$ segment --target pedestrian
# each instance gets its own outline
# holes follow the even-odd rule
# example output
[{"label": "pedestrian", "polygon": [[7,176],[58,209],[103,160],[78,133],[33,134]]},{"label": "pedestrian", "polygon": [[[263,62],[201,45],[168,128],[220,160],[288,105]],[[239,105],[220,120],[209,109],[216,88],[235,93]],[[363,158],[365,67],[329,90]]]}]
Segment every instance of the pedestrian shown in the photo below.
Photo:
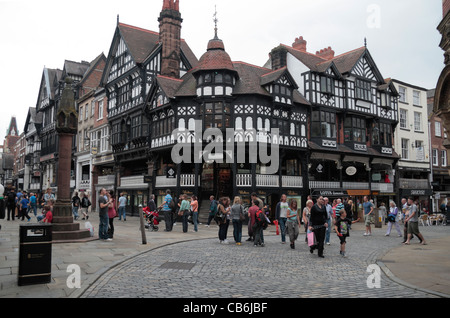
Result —
[{"label": "pedestrian", "polygon": [[36,218],[37,216],[37,199],[35,194],[31,192],[30,195],[29,200],[30,202],[29,209],[32,210]]},{"label": "pedestrian", "polygon": [[339,199],[336,199],[335,218],[334,217],[335,221],[337,219],[340,217],[340,212],[344,207],[345,209],[345,206],[343,202],[342,203],[342,199],[338,198]]},{"label": "pedestrian", "polygon": [[[153,212],[157,210],[156,204],[155,201],[155,195],[153,194],[151,194],[149,200],[147,204],[147,208],[148,207],[150,212]],[[120,198],[119,199],[120,201]]]},{"label": "pedestrian", "polygon": [[123,217],[123,221],[126,221],[126,206],[128,201],[126,193],[122,192],[121,194],[120,192],[120,196],[118,200],[119,201],[118,210],[118,220],[121,221]]},{"label": "pedestrian", "polygon": [[[349,199],[345,202],[344,206],[346,207],[344,207],[346,211],[347,218],[351,220],[352,222],[354,219],[353,214],[354,204],[353,206],[353,201],[350,199]],[[351,228],[351,223],[350,225],[350,230]]]},{"label": "pedestrian", "polygon": [[162,203],[159,207],[162,211],[164,216],[165,226],[165,227],[164,231],[168,231],[166,232],[172,231],[173,224],[172,217],[172,211],[171,204],[173,199],[171,195],[171,192],[168,188],[166,191],[166,197],[165,195],[164,200]]},{"label": "pedestrian", "polygon": [[107,192],[107,197],[110,202],[108,206],[108,216],[109,220],[108,237],[111,239],[113,239],[114,233],[114,218],[117,216],[116,207],[114,195],[114,191],[113,190],[109,190],[111,191]]},{"label": "pedestrian", "polygon": [[[258,210],[256,213],[255,218],[255,222],[253,226],[254,240],[254,245],[255,247],[259,246],[264,247],[264,235],[263,231],[267,228],[267,221],[266,216],[263,209],[260,209],[258,205]],[[255,198],[254,202],[255,206],[260,203]]]},{"label": "pedestrian", "polygon": [[227,235],[229,224],[230,219],[229,218],[231,212],[230,199],[231,198],[226,197],[222,197],[218,206],[218,213],[222,216],[220,221],[218,222],[219,228],[218,237],[219,235],[219,242],[222,244],[229,244],[228,240],[227,239]]},{"label": "pedestrian", "polygon": [[77,220],[79,216],[78,214],[78,210],[80,206],[81,200],[78,195],[78,191],[77,193],[75,190],[74,195],[72,198],[72,212],[75,220]]},{"label": "pedestrian", "polygon": [[365,232],[363,235],[366,236],[370,236],[371,234],[371,226],[373,214],[373,204],[369,201],[367,196],[364,196],[363,199],[364,203],[363,201],[364,218],[366,231]]},{"label": "pedestrian", "polygon": [[179,216],[181,216],[182,222],[182,229],[183,233],[186,233],[188,230],[188,219],[190,212],[190,203],[187,198],[187,196],[188,195],[184,194],[180,196],[181,204],[180,202]]},{"label": "pedestrian", "polygon": [[379,216],[383,217],[381,222],[386,222],[385,224],[387,224],[387,211],[386,207],[384,202],[381,202],[379,208]]},{"label": "pedestrian", "polygon": [[393,223],[398,233],[398,237],[402,237],[401,228],[400,230],[399,221],[401,213],[399,213],[398,209],[394,201],[390,201],[390,210],[389,214],[387,218],[388,224],[387,232],[386,232],[385,236],[389,236],[391,231],[391,230]]},{"label": "pedestrian", "polygon": [[209,227],[211,222],[211,220],[213,220],[217,212],[218,205],[216,200],[215,199],[213,195],[211,195],[210,198],[210,203],[208,219],[207,223],[205,226]]},{"label": "pedestrian", "polygon": [[300,217],[298,211],[297,204],[297,200],[295,199],[291,199],[289,203],[289,206],[287,210],[287,232],[289,236],[291,249],[295,249],[295,240],[298,238],[300,222]]},{"label": "pedestrian", "polygon": [[343,208],[339,211],[339,218],[337,218],[334,227],[335,225],[335,231],[338,236],[340,240],[340,253],[343,257],[347,256],[345,254],[346,240],[350,235],[350,226],[352,223],[356,223],[358,220],[353,221],[348,218],[347,219],[347,214],[345,208]]},{"label": "pedestrian", "polygon": [[89,199],[87,194],[84,192],[83,192],[81,200],[81,206],[82,216],[83,214],[82,220],[88,220],[89,216],[88,217],[89,208],[91,205],[91,203]]},{"label": "pedestrian", "polygon": [[196,196],[194,194],[191,198],[190,207],[191,207],[193,226],[194,224],[194,232],[198,232],[198,200]]},{"label": "pedestrian", "polygon": [[43,197],[44,200],[43,205],[48,205],[48,201],[51,199],[55,199],[55,195],[52,192],[52,188],[47,188],[46,192]]},{"label": "pedestrian", "polygon": [[408,238],[406,242],[403,244],[409,245],[413,234],[417,235],[421,241],[420,244],[424,245],[428,245],[423,237],[419,230],[418,222],[419,218],[419,211],[417,206],[414,202],[414,200],[411,196],[409,199],[408,197],[408,204],[410,207],[410,211],[409,215],[405,221],[406,222],[408,222]]},{"label": "pedestrian", "polygon": [[[303,209],[302,216],[305,232],[307,232],[309,224],[310,215],[312,206],[314,204],[312,200],[307,200],[305,208]],[[305,235],[305,242],[307,242],[307,235]]]},{"label": "pedestrian", "polygon": [[262,210],[263,210],[264,206],[264,205],[263,201],[259,198],[255,192],[254,191],[251,195],[251,201],[257,200],[258,204],[258,208]]},{"label": "pedestrian", "polygon": [[232,221],[233,227],[233,235],[236,245],[240,246],[241,244],[242,232],[242,224],[245,217],[244,213],[244,209],[241,203],[241,199],[238,195],[234,199],[233,204],[231,208],[231,214],[230,216]]},{"label": "pedestrian", "polygon": [[280,226],[281,239],[281,243],[284,244],[286,243],[286,231],[287,211],[289,205],[287,201],[287,197],[286,194],[282,194],[281,197],[280,202],[278,202],[276,207],[275,218],[278,222]]},{"label": "pedestrian", "polygon": [[[406,198],[402,198],[401,202],[402,204],[402,218],[404,222],[404,238],[403,243],[405,243],[408,239],[408,222],[407,220],[409,216],[410,212],[410,205],[408,205],[408,202]],[[420,243],[422,241],[419,236]],[[411,240],[413,237],[412,235]]]},{"label": "pedestrian", "polygon": [[324,205],[327,212],[327,222],[329,225],[326,230],[325,235],[325,244],[330,245],[330,239],[331,227],[332,221],[334,224],[334,212],[332,206],[330,205],[328,197],[324,197]]},{"label": "pedestrian", "polygon": [[43,211],[42,212],[44,217],[40,220],[40,222],[50,224],[52,223],[53,217],[51,209],[51,207],[47,205],[43,207]]},{"label": "pedestrian", "polygon": [[321,195],[317,200],[316,204],[314,204],[311,210],[309,230],[313,232],[315,236],[316,241],[316,245],[310,247],[310,252],[313,253],[314,249],[318,249],[318,257],[324,258],[323,251],[324,253],[324,242],[326,229],[329,225],[327,222],[327,212],[324,205],[324,200]]},{"label": "pedestrian", "polygon": [[20,208],[20,212],[19,217],[21,216],[22,220],[23,221],[26,216],[28,223],[31,219],[32,218],[28,216],[29,201],[27,196],[25,194],[21,196],[21,199],[19,204]]},{"label": "pedestrian", "polygon": [[253,200],[255,201],[251,201],[251,206],[248,210],[248,219],[249,217],[248,226],[248,235],[249,237],[247,241],[254,241],[255,239],[254,227],[256,220],[256,213],[257,213],[259,209],[257,200]]},{"label": "pedestrian", "polygon": [[6,204],[7,208],[7,220],[9,221],[11,218],[13,222],[15,219],[15,210],[16,206],[15,201],[16,196],[14,187],[12,187],[8,193],[7,196],[7,200]]},{"label": "pedestrian", "polygon": [[108,207],[111,202],[110,200],[107,200],[106,195],[107,192],[105,188],[102,188],[99,192],[99,196],[98,200],[99,206],[99,239],[103,240],[104,241],[111,241],[111,240],[108,236],[108,225],[109,221],[108,212]]}]

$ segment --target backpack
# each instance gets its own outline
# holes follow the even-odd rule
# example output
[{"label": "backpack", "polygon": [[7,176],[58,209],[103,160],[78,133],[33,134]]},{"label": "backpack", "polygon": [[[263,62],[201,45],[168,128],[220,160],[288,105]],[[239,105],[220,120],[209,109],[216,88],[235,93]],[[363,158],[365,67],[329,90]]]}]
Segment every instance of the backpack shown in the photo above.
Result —
[{"label": "backpack", "polygon": [[221,224],[225,223],[226,215],[227,214],[222,213],[221,209],[218,207],[217,206],[217,211],[214,216],[214,219],[217,224]]},{"label": "backpack", "polygon": [[174,198],[172,198],[169,203],[168,205],[171,210],[174,211],[176,210],[176,204]]},{"label": "backpack", "polygon": [[266,217],[263,211],[261,210],[259,210],[256,214],[256,224],[264,229],[268,228],[266,227],[268,226]]}]

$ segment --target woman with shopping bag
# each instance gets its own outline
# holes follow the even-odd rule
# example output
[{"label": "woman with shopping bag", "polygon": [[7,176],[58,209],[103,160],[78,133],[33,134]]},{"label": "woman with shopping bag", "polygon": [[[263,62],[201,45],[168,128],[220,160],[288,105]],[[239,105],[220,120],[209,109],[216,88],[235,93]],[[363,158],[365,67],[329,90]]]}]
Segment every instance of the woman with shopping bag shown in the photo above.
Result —
[{"label": "woman with shopping bag", "polygon": [[319,257],[324,258],[323,252],[324,250],[324,245],[325,233],[328,226],[327,219],[327,213],[324,204],[324,200],[321,195],[311,209],[310,219],[310,223],[308,228],[314,235],[316,241],[316,245],[309,245],[310,243],[314,243],[312,234],[308,234],[308,244],[310,247],[310,252],[313,253],[317,248]]}]

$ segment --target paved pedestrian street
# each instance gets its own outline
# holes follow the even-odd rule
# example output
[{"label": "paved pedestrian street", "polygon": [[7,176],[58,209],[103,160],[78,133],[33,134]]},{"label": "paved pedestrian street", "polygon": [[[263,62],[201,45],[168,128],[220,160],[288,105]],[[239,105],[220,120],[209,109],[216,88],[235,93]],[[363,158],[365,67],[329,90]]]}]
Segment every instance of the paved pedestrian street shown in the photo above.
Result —
[{"label": "paved pedestrian street", "polygon": [[[404,298],[427,297],[437,297],[436,294],[426,292],[391,279],[382,270],[378,287],[372,277],[373,271],[367,271],[369,265],[374,264],[390,250],[401,245],[402,239],[393,234],[389,237],[384,237],[385,229],[374,229],[374,236],[364,237],[361,230],[352,231],[347,246],[347,257],[342,257],[339,253],[339,244],[336,235],[332,233],[331,245],[326,246],[324,259],[318,258],[317,251],[312,255],[304,241],[304,233],[301,234],[293,251],[288,244],[282,245],[279,236],[274,235],[273,230],[265,233],[265,247],[254,247],[252,243],[245,242],[240,246],[234,245],[231,226],[228,237],[230,245],[219,244],[218,239],[192,240],[169,245],[144,253],[111,269],[86,290],[81,297],[93,298],[98,297],[187,298],[280,298],[303,297],[312,298],[359,297],[395,297]],[[449,227],[424,228],[424,235],[429,240],[449,234]],[[416,239],[412,245],[401,247],[411,249],[411,253],[430,246],[419,245]]]}]

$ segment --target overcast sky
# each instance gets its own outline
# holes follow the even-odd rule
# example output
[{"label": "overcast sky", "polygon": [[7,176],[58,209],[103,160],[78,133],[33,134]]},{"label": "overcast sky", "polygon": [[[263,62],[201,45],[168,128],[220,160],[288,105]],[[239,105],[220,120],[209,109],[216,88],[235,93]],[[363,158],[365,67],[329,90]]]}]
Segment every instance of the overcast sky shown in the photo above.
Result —
[{"label": "overcast sky", "polygon": [[[234,61],[241,61],[261,66],[267,61],[270,50],[281,43],[291,45],[296,37],[302,36],[308,41],[307,50],[313,53],[330,45],[338,55],[362,46],[366,36],[368,48],[384,78],[390,77],[428,89],[434,88],[443,67],[443,51],[438,47],[441,37],[436,28],[442,19],[442,0],[436,0],[208,0],[180,0],[180,10],[183,18],[182,35],[199,59],[206,50],[207,44],[214,34],[213,13],[217,5],[219,37],[224,41],[226,50]],[[115,30],[118,14],[121,22],[158,32],[158,17],[162,7],[163,0],[6,0],[0,0],[0,112],[0,143],[2,143],[12,115],[17,117],[19,133],[23,132],[28,108],[36,106],[41,77],[44,67],[63,69],[64,60],[81,61],[91,61],[103,51],[107,57]]]}]

